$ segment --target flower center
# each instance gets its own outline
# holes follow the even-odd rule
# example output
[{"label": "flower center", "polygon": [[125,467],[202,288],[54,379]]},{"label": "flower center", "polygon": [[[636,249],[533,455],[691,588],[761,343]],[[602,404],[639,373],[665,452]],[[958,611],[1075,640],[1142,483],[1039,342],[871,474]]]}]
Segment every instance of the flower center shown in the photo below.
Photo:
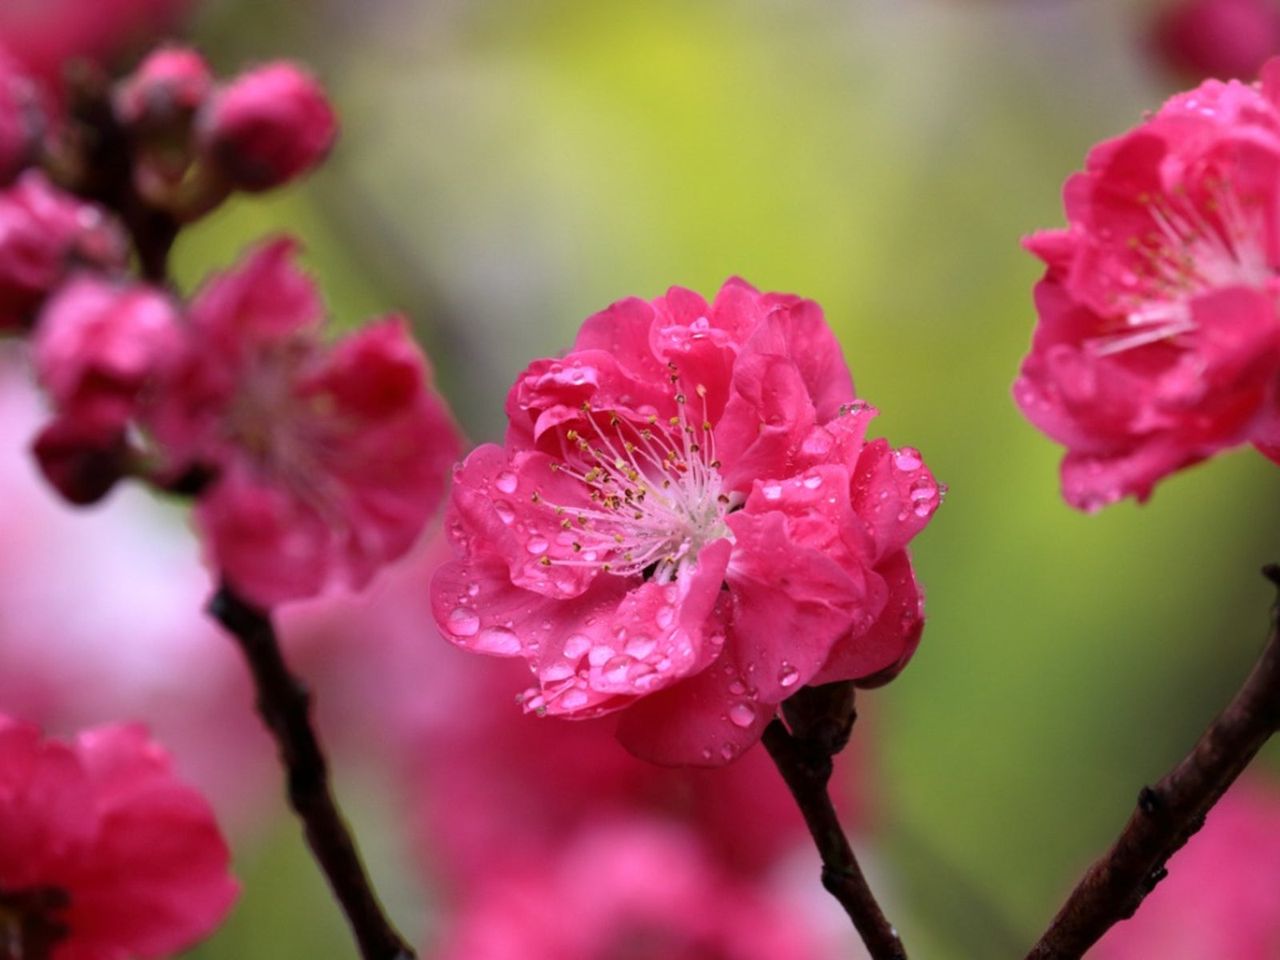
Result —
[{"label": "flower center", "polygon": [[1196,326],[1191,313],[1190,300],[1203,292],[1234,286],[1262,289],[1273,276],[1263,242],[1267,226],[1260,205],[1241,198],[1234,186],[1224,178],[1213,177],[1202,182],[1204,196],[1196,200],[1183,191],[1152,197],[1146,193],[1138,199],[1148,210],[1155,229],[1129,238],[1129,246],[1140,264],[1139,269],[1126,272],[1120,279],[1128,292],[1120,298],[1126,327],[1094,342],[1099,355],[1117,353],[1194,331]]},{"label": "flower center", "polygon": [[642,574],[662,584],[671,581],[685,564],[693,563],[704,544],[732,535],[723,517],[743,502],[740,494],[723,492],[712,426],[707,415],[706,388],[699,383],[693,390],[701,406],[701,416],[689,417],[689,398],[679,386],[680,372],[674,365],[669,365],[677,415],[664,420],[652,413],[640,420],[594,411],[589,403],[582,405],[587,428],[567,431],[567,454],[563,462],[553,463],[552,468],[579,481],[585,488],[591,507],[574,507],[550,504],[562,517],[560,526],[573,534],[573,558],[557,560],[545,556],[544,563],[587,566],[624,576]]}]

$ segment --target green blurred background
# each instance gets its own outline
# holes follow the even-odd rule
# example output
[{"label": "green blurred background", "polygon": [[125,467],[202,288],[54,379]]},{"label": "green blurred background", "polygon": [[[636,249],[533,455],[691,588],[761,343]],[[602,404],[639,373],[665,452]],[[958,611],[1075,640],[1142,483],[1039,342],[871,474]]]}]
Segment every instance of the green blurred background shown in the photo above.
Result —
[{"label": "green blurred background", "polygon": [[[1025,424],[1008,390],[1030,336],[1036,263],[1018,248],[1022,234],[1061,222],[1059,187],[1092,143],[1127,128],[1174,87],[1142,54],[1143,5],[1105,0],[758,0],[618,2],[611,0],[209,0],[193,34],[222,73],[283,53],[311,63],[339,101],[345,132],[331,165],[303,186],[230,207],[183,239],[178,258],[184,283],[232,259],[250,237],[278,227],[299,232],[341,323],[397,308],[411,315],[472,438],[497,438],[506,386],[528,359],[562,350],[585,315],[624,295],[656,296],[675,283],[711,294],[728,275],[818,299],[841,338],[861,394],[883,410],[877,426],[896,445],[918,445],[951,495],[914,550],[928,598],[929,624],[917,660],[893,685],[865,696],[880,815],[874,835],[860,838],[912,956],[943,959],[1020,956],[1077,873],[1120,827],[1138,790],[1178,758],[1241,679],[1260,645],[1270,593],[1256,570],[1279,555],[1275,468],[1245,450],[1164,482],[1151,503],[1084,517],[1057,496],[1058,448]],[[241,843],[245,897],[228,927],[193,958],[355,956],[289,821]],[[394,912],[416,930],[424,899],[366,778],[345,770],[348,801]]]}]

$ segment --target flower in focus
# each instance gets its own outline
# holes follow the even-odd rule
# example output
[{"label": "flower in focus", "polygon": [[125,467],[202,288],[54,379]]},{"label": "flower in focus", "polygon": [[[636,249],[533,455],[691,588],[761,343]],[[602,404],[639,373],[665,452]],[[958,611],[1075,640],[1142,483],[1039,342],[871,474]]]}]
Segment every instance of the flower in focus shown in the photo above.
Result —
[{"label": "flower in focus", "polygon": [[1088,955],[1098,960],[1207,960],[1212,957],[1234,960],[1270,960],[1280,955],[1280,792],[1271,784],[1245,779],[1235,785],[1209,813],[1205,825],[1169,862],[1169,874],[1145,900],[1136,915],[1113,928]]},{"label": "flower in focus", "polygon": [[922,627],[921,599],[905,548],[939,504],[940,489],[916,451],[864,439],[875,410],[857,400],[839,346],[814,302],[759,291],[731,279],[712,304],[679,287],[653,302],[627,299],[588,319],[565,358],[535,361],[517,380],[506,401],[510,422],[505,447],[481,445],[457,470],[447,531],[461,556],[438,571],[432,583],[433,614],[445,635],[468,650],[527,659],[537,684],[522,696],[525,710],[584,719],[621,710],[618,734],[627,747],[644,758],[672,764],[717,765],[730,761],[759,739],[777,704],[805,685],[844,680],[881,682],[900,670],[914,650]]},{"label": "flower in focus", "polygon": [[448,468],[458,454],[459,436],[445,405],[433,389],[426,360],[401,318],[385,318],[327,347],[319,338],[322,302],[311,280],[294,264],[294,243],[283,239],[258,248],[234,268],[209,282],[190,305],[184,351],[159,380],[143,418],[165,469],[174,477],[197,474],[213,478],[202,490],[195,514],[215,567],[244,597],[264,606],[313,595],[333,584],[362,587],[382,565],[406,553],[442,499]]},{"label": "flower in focus", "polygon": [[1280,324],[1276,312],[1280,186],[1280,61],[1271,62],[1260,85],[1213,81],[1173,98],[1139,127],[1092,150],[1084,171],[1070,177],[1063,192],[1069,227],[1033,234],[1026,246],[1048,266],[1035,292],[1039,323],[1013,393],[1020,408],[1037,427],[1068,448],[1062,467],[1063,493],[1072,506],[1093,510],[1129,494],[1144,500],[1163,476],[1240,443],[1253,442],[1266,452],[1280,442]]},{"label": "flower in focus", "polygon": [[1161,60],[1175,70],[1196,80],[1210,77],[1247,79],[1255,76],[1270,56],[1280,49],[1280,5],[1274,0],[1176,0],[1160,11],[1152,27],[1152,48]]},{"label": "flower in focus", "polygon": [[128,258],[128,245],[118,225],[97,207],[65,193],[53,186],[43,174],[35,170],[24,173],[13,186],[0,192],[0,331],[20,329],[31,323],[42,303],[68,276],[78,265],[108,271],[122,270]]},{"label": "flower in focus", "polygon": [[50,956],[52,960],[116,960],[121,957],[151,958],[171,955],[209,934],[224,917],[238,889],[228,872],[229,853],[204,798],[172,776],[166,753],[137,726],[102,727],[83,732],[70,742],[42,739],[37,728],[0,715],[0,943],[17,945],[16,955]]},{"label": "flower in focus", "polygon": [[726,874],[702,853],[696,836],[674,827],[637,819],[602,823],[583,831],[568,848],[560,848],[553,859],[489,872],[470,894],[439,956],[445,960],[634,960],[659,956],[665,960],[814,960],[848,953],[834,950],[814,936],[811,925],[769,896],[769,889]]},{"label": "flower in focus", "polygon": [[314,77],[302,67],[288,62],[276,62],[243,73],[215,92],[196,119],[199,142],[207,158],[222,170],[227,179],[242,190],[259,191],[277,187],[310,171],[324,159],[337,135],[337,119],[324,91]]}]

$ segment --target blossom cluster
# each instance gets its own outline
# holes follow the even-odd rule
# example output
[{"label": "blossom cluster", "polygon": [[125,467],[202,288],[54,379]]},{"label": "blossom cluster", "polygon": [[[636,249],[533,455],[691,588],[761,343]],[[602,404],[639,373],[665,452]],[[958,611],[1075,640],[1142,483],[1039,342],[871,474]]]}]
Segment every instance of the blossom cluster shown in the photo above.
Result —
[{"label": "blossom cluster", "polygon": [[135,726],[110,726],[89,730],[68,741],[41,738],[38,729],[0,714],[0,946],[5,957],[45,956],[55,960],[114,960],[121,957],[151,958],[169,956],[201,938],[220,922],[234,900],[238,887],[228,874],[229,853],[204,799],[172,775],[167,754]]},{"label": "blossom cluster", "polygon": [[1023,412],[1035,425],[1068,448],[1062,467],[1063,494],[1072,505],[1091,510],[1129,495],[1145,499],[1163,476],[1229,448],[1250,442],[1272,459],[1280,459],[1280,307],[1277,201],[1280,197],[1280,61],[1270,61],[1257,84],[1211,80],[1172,99],[1132,131],[1092,149],[1083,171],[1070,177],[1063,192],[1069,226],[1032,235],[1026,246],[1047,265],[1035,294],[1039,323],[1013,393]]},{"label": "blossom cluster", "polygon": [[[322,341],[323,304],[315,284],[297,265],[297,242],[284,238],[261,244],[186,300],[165,283],[164,259],[179,227],[207,213],[233,191],[277,187],[307,172],[323,159],[336,133],[334,112],[314,77],[292,63],[270,63],[219,83],[194,49],[160,47],[106,91],[69,89],[60,104],[9,62],[0,60],[1,128],[12,130],[0,167],[17,179],[0,194],[0,327],[29,337],[34,366],[51,402],[52,416],[34,441],[36,455],[49,481],[73,503],[94,503],[128,475],[167,490],[197,495],[196,517],[213,567],[243,596],[264,607],[316,593],[336,583],[361,587],[382,564],[406,552],[434,511],[459,444],[451,416],[433,388],[430,368],[401,317],[387,317],[332,345]],[[130,252],[143,276],[131,272]],[[50,115],[38,121],[42,101]]]}]

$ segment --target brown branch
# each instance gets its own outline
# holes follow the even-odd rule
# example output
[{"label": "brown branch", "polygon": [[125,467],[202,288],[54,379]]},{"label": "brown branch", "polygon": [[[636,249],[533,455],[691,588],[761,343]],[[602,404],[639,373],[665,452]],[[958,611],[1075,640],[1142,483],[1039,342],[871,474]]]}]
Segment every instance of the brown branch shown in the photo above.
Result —
[{"label": "brown branch", "polygon": [[363,866],[349,830],[337,806],[330,787],[326,761],[309,717],[310,696],[301,683],[293,676],[283,658],[269,615],[237,595],[229,586],[223,585],[209,603],[209,613],[233,635],[247,658],[257,693],[259,713],[276,740],[287,777],[287,793],[291,806],[303,822],[306,838],[349,922],[364,960],[413,960],[414,955],[384,913]]},{"label": "brown branch", "polygon": [[897,933],[884,916],[860,868],[839,820],[827,788],[833,769],[832,757],[846,744],[854,719],[852,684],[835,684],[802,690],[783,704],[790,730],[778,718],[771,721],[763,733],[764,744],[797,803],[822,859],[822,885],[845,909],[874,960],[906,960],[907,954]]},{"label": "brown branch", "polygon": [[[1141,789],[1136,808],[1110,850],[1089,868],[1040,940],[1027,955],[1027,960],[1077,960],[1115,924],[1133,915],[1148,894],[1167,873],[1166,861],[1200,829],[1208,812],[1280,726],[1280,598],[1273,607],[1269,637],[1257,663],[1239,691],[1198,740],[1191,752],[1154,786]],[[1280,589],[1280,565],[1268,565],[1262,572]]]}]

